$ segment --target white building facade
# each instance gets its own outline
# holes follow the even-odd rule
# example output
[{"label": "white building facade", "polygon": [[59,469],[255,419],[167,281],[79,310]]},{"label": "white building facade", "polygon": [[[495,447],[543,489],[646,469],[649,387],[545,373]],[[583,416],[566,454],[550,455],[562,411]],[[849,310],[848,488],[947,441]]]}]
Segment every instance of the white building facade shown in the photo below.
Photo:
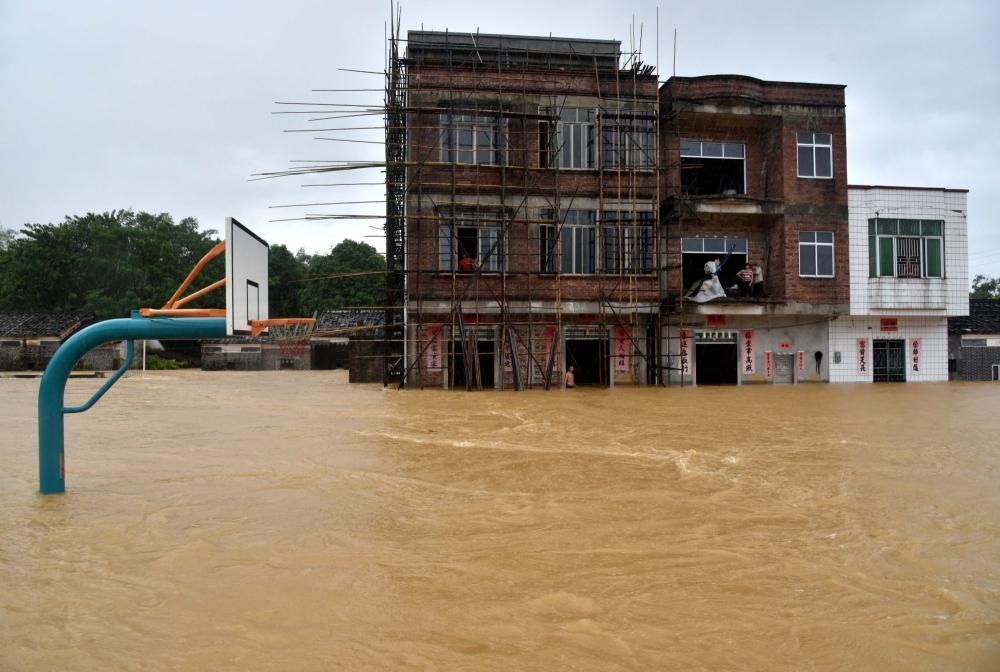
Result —
[{"label": "white building facade", "polygon": [[948,381],[948,317],[968,315],[968,291],[967,190],[849,185],[849,234],[850,314],[830,322],[830,383]]}]

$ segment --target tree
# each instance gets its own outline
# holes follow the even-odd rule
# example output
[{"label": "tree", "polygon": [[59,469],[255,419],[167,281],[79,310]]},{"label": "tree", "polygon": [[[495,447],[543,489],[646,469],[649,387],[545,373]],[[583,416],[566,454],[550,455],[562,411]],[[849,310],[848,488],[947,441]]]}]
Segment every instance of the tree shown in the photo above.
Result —
[{"label": "tree", "polygon": [[996,278],[990,278],[981,274],[977,274],[973,280],[972,285],[972,290],[970,293],[970,298],[977,299],[1000,299],[1000,277]]},{"label": "tree", "polygon": [[273,317],[299,317],[302,313],[300,306],[299,295],[302,289],[302,279],[305,273],[306,263],[301,261],[283,245],[277,244],[270,247],[268,263],[269,315]]},{"label": "tree", "polygon": [[312,256],[309,261],[300,296],[300,304],[305,313],[311,313],[316,310],[336,309],[365,306],[381,306],[384,302],[384,279],[385,259],[370,244],[347,239],[332,248],[329,254]]},{"label": "tree", "polygon": [[[217,242],[215,231],[199,231],[196,219],[187,218],[176,224],[167,213],[155,214],[125,210],[68,217],[60,224],[30,224],[0,252],[0,310],[94,311],[99,317],[120,317],[139,307],[159,307],[165,302],[199,259]],[[219,257],[202,272],[202,278],[220,279],[224,273],[224,261]],[[216,305],[219,297],[211,295],[189,305],[193,307]]]}]

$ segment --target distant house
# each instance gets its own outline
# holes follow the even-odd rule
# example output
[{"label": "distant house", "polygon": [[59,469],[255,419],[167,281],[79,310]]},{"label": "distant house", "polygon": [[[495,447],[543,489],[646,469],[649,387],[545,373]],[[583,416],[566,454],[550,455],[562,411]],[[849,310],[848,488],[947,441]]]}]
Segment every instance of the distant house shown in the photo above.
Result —
[{"label": "distant house", "polygon": [[948,319],[949,367],[952,378],[971,381],[1000,381],[1000,300],[992,299],[969,299],[969,316]]},{"label": "distant house", "polygon": [[[56,313],[37,311],[0,313],[0,370],[8,371],[43,370],[61,343],[75,332],[96,321],[96,316],[89,312],[66,312]],[[118,351],[110,346],[92,350],[78,364],[78,368],[103,369],[114,369],[120,364]]]},{"label": "distant house", "polygon": [[359,310],[330,310],[319,312],[314,332],[307,343],[284,342],[273,334],[265,334],[258,337],[232,337],[201,342],[202,369],[207,371],[222,370],[244,370],[261,371],[286,369],[297,370],[325,370],[343,368],[350,369],[352,382],[381,382],[381,362],[376,357],[381,346],[383,315],[381,311]]}]

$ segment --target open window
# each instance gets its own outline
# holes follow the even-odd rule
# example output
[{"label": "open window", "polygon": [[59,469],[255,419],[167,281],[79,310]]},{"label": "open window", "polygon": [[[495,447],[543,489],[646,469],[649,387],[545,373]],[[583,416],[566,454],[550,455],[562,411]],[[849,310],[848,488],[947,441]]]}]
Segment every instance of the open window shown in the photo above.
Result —
[{"label": "open window", "polygon": [[621,110],[601,110],[602,154],[602,165],[607,168],[631,168],[643,170],[653,169],[655,162],[655,115],[650,111],[625,109]]},{"label": "open window", "polygon": [[680,160],[682,192],[686,195],[742,195],[746,193],[745,165],[745,145],[741,143],[730,143],[690,140],[680,140]]},{"label": "open window", "polygon": [[479,270],[486,272],[499,272],[506,269],[506,252],[499,213],[492,211],[479,211],[477,212],[457,212],[452,214],[450,219],[442,221],[439,227],[438,244],[438,269],[444,271],[472,272]]},{"label": "open window", "polygon": [[711,238],[682,238],[683,287],[687,289],[704,277],[704,266],[707,262],[717,260],[722,261],[729,257],[717,274],[722,287],[727,288],[737,284],[736,273],[740,271],[747,262],[747,239]]}]

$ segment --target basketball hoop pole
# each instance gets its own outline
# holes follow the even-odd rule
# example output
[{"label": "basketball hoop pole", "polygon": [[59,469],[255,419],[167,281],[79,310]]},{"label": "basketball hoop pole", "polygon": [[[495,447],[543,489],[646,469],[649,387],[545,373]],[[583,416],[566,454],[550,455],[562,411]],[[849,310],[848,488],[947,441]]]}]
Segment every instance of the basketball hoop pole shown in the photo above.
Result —
[{"label": "basketball hoop pole", "polygon": [[84,406],[67,409],[64,405],[65,386],[74,365],[91,349],[106,342],[118,341],[222,338],[226,336],[226,319],[222,317],[143,318],[134,312],[131,318],[113,319],[94,324],[74,334],[58,349],[45,369],[39,388],[38,406],[40,491],[43,495],[65,492],[64,429],[64,413],[86,411],[118,378],[109,381]]}]

